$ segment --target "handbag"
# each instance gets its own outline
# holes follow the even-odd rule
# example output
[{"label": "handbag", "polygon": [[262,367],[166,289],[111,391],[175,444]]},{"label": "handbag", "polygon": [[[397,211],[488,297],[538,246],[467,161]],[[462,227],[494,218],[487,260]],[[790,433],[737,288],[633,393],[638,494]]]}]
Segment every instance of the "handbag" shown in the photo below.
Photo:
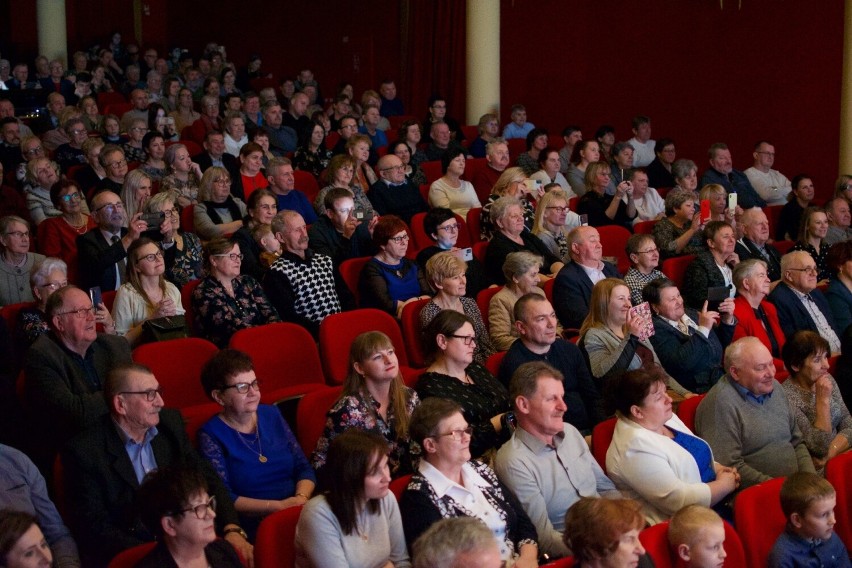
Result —
[{"label": "handbag", "polygon": [[188,337],[188,332],[185,315],[175,315],[146,320],[143,324],[143,342],[148,342],[163,341],[180,338]]}]

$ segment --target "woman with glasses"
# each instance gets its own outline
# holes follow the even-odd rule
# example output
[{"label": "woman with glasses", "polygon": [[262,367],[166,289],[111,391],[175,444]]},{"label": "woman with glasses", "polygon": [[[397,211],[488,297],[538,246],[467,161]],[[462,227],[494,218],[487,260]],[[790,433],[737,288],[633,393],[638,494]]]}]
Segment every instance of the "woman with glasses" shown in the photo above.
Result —
[{"label": "woman with glasses", "polygon": [[567,193],[560,189],[551,189],[539,200],[536,210],[532,230],[533,235],[537,236],[549,251],[566,263],[570,261],[570,248],[567,240],[566,221],[569,211],[569,198]]},{"label": "woman with glasses", "polygon": [[149,175],[140,169],[135,169],[127,174],[120,195],[128,219],[132,219],[136,213],[143,211],[146,204],[151,197],[153,185],[152,180]]},{"label": "woman with glasses", "polygon": [[117,333],[126,337],[131,346],[138,344],[143,338],[143,324],[146,320],[185,314],[185,310],[182,305],[180,291],[175,285],[165,279],[165,264],[162,251],[156,243],[147,237],[142,237],[133,241],[127,251],[127,282],[118,289],[113,306],[113,315]]},{"label": "woman with glasses", "polygon": [[260,381],[256,376],[251,358],[245,353],[231,349],[224,349],[217,353],[204,366],[201,373],[201,384],[207,396],[223,407],[222,411],[201,427],[198,434],[198,443],[201,454],[210,462],[230,494],[240,518],[240,525],[253,541],[258,525],[265,516],[284,509],[305,504],[312,494],[315,484],[314,472],[292,432],[276,406],[261,403]]},{"label": "woman with glasses", "polygon": [[642,303],[642,289],[649,283],[660,278],[667,278],[658,268],[660,256],[660,252],[654,240],[653,236],[645,234],[634,234],[628,240],[626,246],[626,252],[632,266],[625,275],[624,280],[630,291],[631,302],[635,305]]},{"label": "woman with glasses", "polygon": [[156,538],[157,546],[136,564],[137,568],[212,566],[226,568],[242,568],[243,563],[236,551],[227,540],[217,539],[215,528],[216,510],[217,506],[216,497],[209,494],[209,486],[202,473],[194,469],[165,467],[155,470],[146,476],[138,490],[137,499],[140,516],[143,523]]},{"label": "woman with glasses", "polygon": [[322,477],[324,471],[329,475],[336,475],[337,469],[325,469],[328,465],[328,454],[334,439],[347,430],[356,429],[381,435],[388,445],[388,465],[391,477],[395,478],[412,472],[413,463],[409,432],[410,415],[419,403],[418,395],[404,384],[393,345],[386,335],[377,331],[361,333],[351,344],[349,358],[349,370],[340,396],[328,412],[325,427],[311,458],[312,464]]},{"label": "woman with glasses", "polygon": [[161,191],[172,191],[180,207],[184,207],[198,202],[198,192],[202,173],[198,164],[192,161],[186,146],[182,144],[173,144],[167,148],[164,158],[170,173],[161,182]]},{"label": "woman with glasses", "polygon": [[227,170],[223,167],[212,166],[207,169],[202,177],[198,194],[199,201],[194,210],[194,222],[195,230],[202,239],[207,240],[218,237],[231,235],[243,226],[243,219],[247,211],[245,203],[231,194],[231,180]]},{"label": "woman with glasses", "polygon": [[431,398],[422,402],[412,415],[411,430],[413,439],[421,446],[423,454],[418,469],[400,498],[400,508],[407,541],[410,547],[424,531],[441,519],[467,516],[478,518],[491,530],[498,544],[503,562],[518,568],[538,567],[537,531],[514,494],[500,480],[488,465],[471,459],[471,446],[474,440],[474,430],[466,419],[459,403],[443,398]]},{"label": "woman with glasses", "polygon": [[29,283],[30,274],[36,264],[44,260],[44,255],[29,252],[31,235],[29,224],[23,218],[13,215],[0,218],[0,306],[33,301],[33,295]]},{"label": "woman with glasses", "polygon": [[538,199],[545,193],[542,191],[531,194],[525,182],[527,177],[521,168],[511,167],[503,171],[493,188],[486,203],[481,207],[480,218],[481,236],[483,240],[490,240],[497,230],[490,216],[491,207],[500,197],[510,196],[519,200],[523,207],[525,228],[531,230],[534,223],[535,205],[525,198],[529,195],[530,199]]},{"label": "woman with glasses", "polygon": [[148,133],[147,121],[140,118],[132,121],[127,133],[129,139],[122,145],[126,158],[130,162],[144,163],[147,159],[147,154],[143,145],[144,136]]},{"label": "woman with glasses", "polygon": [[591,163],[586,171],[584,179],[587,191],[580,199],[577,206],[577,214],[588,214],[588,225],[595,227],[610,225],[620,225],[632,230],[632,222],[638,213],[632,195],[632,182],[623,181],[616,186],[612,195],[606,194],[606,189],[612,185],[612,177],[610,165],[602,161]]},{"label": "woman with glasses", "polygon": [[410,239],[407,225],[398,216],[388,215],[380,218],[373,230],[373,243],[380,251],[367,262],[360,275],[359,286],[361,302],[359,307],[380,309],[400,319],[403,309],[408,303],[429,298],[429,287],[417,265],[406,257]]},{"label": "woman with glasses", "polygon": [[424,331],[424,348],[431,363],[414,388],[422,399],[437,397],[453,400],[461,405],[464,418],[473,429],[473,437],[470,450],[474,458],[479,458],[488,451],[499,448],[511,436],[509,411],[510,404],[507,390],[486,368],[475,361],[474,356],[477,340],[472,322],[466,315],[452,310],[441,311],[429,324]]},{"label": "woman with glasses", "polygon": [[84,196],[76,183],[68,180],[59,180],[50,189],[50,195],[53,205],[63,213],[59,216],[46,219],[39,228],[38,251],[48,257],[53,257],[63,259],[68,267],[68,278],[70,282],[77,282],[78,265],[77,256],[77,237],[96,227],[97,223],[89,213]]},{"label": "woman with glasses", "polygon": [[242,254],[239,245],[233,240],[218,238],[207,242],[204,251],[204,268],[207,275],[193,292],[192,305],[197,335],[209,340],[221,348],[226,347],[232,335],[240,329],[281,321],[277,312],[271,304],[259,283],[250,275],[241,275]]},{"label": "woman with glasses", "polygon": [[200,239],[193,233],[183,231],[180,227],[180,215],[172,194],[167,192],[154,195],[147,203],[144,209],[145,213],[162,213],[163,217],[158,227],[149,227],[149,230],[159,230],[165,263],[165,278],[180,289],[191,280],[202,278],[202,247]]}]

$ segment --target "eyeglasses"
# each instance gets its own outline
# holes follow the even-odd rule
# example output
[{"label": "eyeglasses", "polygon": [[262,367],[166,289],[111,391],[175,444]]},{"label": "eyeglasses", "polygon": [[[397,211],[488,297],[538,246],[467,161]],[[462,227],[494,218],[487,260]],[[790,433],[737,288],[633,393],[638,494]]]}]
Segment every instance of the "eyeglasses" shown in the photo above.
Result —
[{"label": "eyeglasses", "polygon": [[111,168],[116,166],[120,167],[123,166],[127,164],[127,160],[126,159],[122,159],[120,160],[107,165]]},{"label": "eyeglasses", "polygon": [[42,153],[44,151],[42,146],[37,146],[35,147],[25,151],[24,153],[28,155],[32,155]]},{"label": "eyeglasses", "polygon": [[158,387],[155,389],[149,389],[142,391],[125,391],[117,393],[123,395],[145,395],[147,402],[153,402],[159,394],[162,398],[163,391],[162,387]]},{"label": "eyeglasses", "polygon": [[241,260],[245,257],[243,253],[227,253],[225,254],[215,254],[211,256],[218,257],[226,257],[233,261]]},{"label": "eyeglasses", "polygon": [[476,335],[462,335],[448,334],[447,337],[459,339],[463,340],[465,346],[469,346],[476,342]]},{"label": "eyeglasses", "polygon": [[225,177],[221,178],[213,179],[213,183],[216,184],[230,185],[232,181],[228,178],[223,178]]},{"label": "eyeglasses", "polygon": [[466,435],[468,437],[472,436],[473,431],[473,427],[469,426],[463,429],[455,429],[445,433],[438,434],[438,437],[444,437],[444,436],[453,438],[453,440],[458,441],[462,441]]},{"label": "eyeglasses", "polygon": [[64,312],[57,313],[59,316],[72,314],[78,319],[86,319],[89,315],[94,316],[96,311],[95,307],[91,307],[87,308],[82,308],[75,310],[71,310]]},{"label": "eyeglasses", "polygon": [[75,135],[87,133],[88,132],[84,129],[76,129],[68,131],[70,134]]},{"label": "eyeglasses", "polygon": [[165,209],[161,211],[164,215],[168,217],[171,216],[178,216],[179,212],[178,213],[178,209],[173,207],[173,208],[169,209]]},{"label": "eyeglasses", "polygon": [[56,283],[52,282],[39,286],[39,288],[50,289],[52,292],[60,288],[64,287],[68,285],[68,280]]},{"label": "eyeglasses", "polygon": [[544,208],[546,209],[555,210],[559,213],[561,213],[565,212],[569,210],[569,207],[565,206],[548,206]]},{"label": "eyeglasses", "polygon": [[67,202],[75,201],[81,199],[81,194],[78,192],[68,194],[64,195],[61,197],[62,201]]},{"label": "eyeglasses", "polygon": [[148,128],[142,127],[133,127],[129,130],[133,131],[140,132],[148,132]]},{"label": "eyeglasses", "polygon": [[110,212],[117,210],[121,210],[124,208],[123,203],[119,201],[114,203],[106,204],[94,210],[96,213],[102,210],[106,210]]},{"label": "eyeglasses", "polygon": [[408,233],[403,235],[392,237],[390,237],[389,240],[394,242],[398,244],[409,241],[409,237]]},{"label": "eyeglasses", "polygon": [[256,379],[250,383],[245,382],[237,383],[233,385],[225,386],[217,390],[224,391],[233,388],[240,394],[245,394],[249,392],[249,387],[258,392],[260,391],[261,381],[258,379]]},{"label": "eyeglasses", "polygon": [[812,266],[813,267],[797,268],[788,268],[788,270],[798,271],[801,272],[805,272],[809,274],[815,274],[818,272],[817,268]]},{"label": "eyeglasses", "polygon": [[186,513],[192,511],[198,520],[204,520],[207,516],[209,511],[216,512],[217,504],[216,497],[212,496],[207,502],[176,512],[175,515]]},{"label": "eyeglasses", "polygon": [[387,171],[395,171],[393,170],[399,171],[404,170],[405,166],[402,164],[398,164],[400,165],[397,165],[381,169],[380,171],[384,172]]},{"label": "eyeglasses", "polygon": [[141,262],[142,260],[146,260],[150,262],[153,262],[158,259],[163,259],[163,254],[161,250],[157,252],[142,256],[137,259],[137,262]]},{"label": "eyeglasses", "polygon": [[442,230],[450,232],[457,232],[459,229],[459,225],[458,223],[454,223],[454,224],[438,227],[438,230]]},{"label": "eyeglasses", "polygon": [[13,236],[17,238],[29,238],[30,234],[29,231],[11,231],[7,233],[4,234],[7,236]]},{"label": "eyeglasses", "polygon": [[659,249],[655,247],[653,248],[641,251],[636,251],[636,254],[648,254],[657,252],[660,250]]}]

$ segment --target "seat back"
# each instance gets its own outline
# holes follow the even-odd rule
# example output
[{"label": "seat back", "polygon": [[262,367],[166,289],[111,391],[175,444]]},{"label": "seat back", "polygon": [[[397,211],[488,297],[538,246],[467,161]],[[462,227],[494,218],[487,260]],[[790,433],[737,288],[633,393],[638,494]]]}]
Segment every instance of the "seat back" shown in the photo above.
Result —
[{"label": "seat back", "polygon": [[108,568],[134,568],[156,545],[155,541],[138,545],[123,551],[113,558],[108,565]]},{"label": "seat back", "polygon": [[485,264],[485,259],[487,251],[488,241],[482,241],[477,243],[472,247],[474,256],[480,263]]},{"label": "seat back", "polygon": [[785,478],[776,478],[742,490],[735,500],[734,511],[735,525],[743,543],[746,558],[749,566],[754,568],[767,566],[767,560],[770,552],[776,540],[785,528],[786,520],[780,505],[780,490]]},{"label": "seat back", "polygon": [[599,232],[604,256],[616,257],[618,260],[617,265],[620,273],[625,274],[631,265],[625,249],[627,241],[631,235],[630,231],[623,227],[615,225],[608,225],[597,228]]},{"label": "seat back", "polygon": [[416,213],[411,219],[410,226],[412,240],[413,242],[409,249],[413,248],[419,251],[424,248],[431,246],[434,242],[425,231],[424,224],[425,212]]},{"label": "seat back", "polygon": [[425,305],[429,302],[429,299],[421,299],[406,305],[403,309],[400,323],[407,352],[410,366],[421,368],[426,366],[426,356],[422,338],[422,329],[420,321],[420,313]]},{"label": "seat back", "polygon": [[413,475],[409,474],[398,478],[391,481],[390,486],[390,490],[395,496],[398,502],[400,500],[403,492],[406,488],[410,481]]},{"label": "seat back", "polygon": [[464,125],[459,127],[460,128],[465,138],[465,142],[469,144],[475,140],[479,135],[479,129],[478,125]]},{"label": "seat back", "polygon": [[104,105],[102,112],[104,116],[108,114],[112,114],[116,115],[120,120],[124,114],[134,108],[132,103],[126,102],[119,102],[117,101]]},{"label": "seat back", "polygon": [[310,172],[299,170],[293,171],[295,188],[305,194],[308,199],[309,203],[313,204],[320,190],[317,180]]},{"label": "seat back", "polygon": [[194,210],[195,204],[190,204],[181,209],[180,220],[181,229],[186,232],[194,233]]},{"label": "seat back", "polygon": [[678,406],[677,415],[690,430],[695,431],[695,419],[697,407],[707,394],[702,394],[682,400]]},{"label": "seat back", "polygon": [[106,113],[106,107],[111,104],[119,104],[128,102],[125,96],[120,91],[112,91],[108,92],[101,92],[97,94],[97,104],[101,112]]},{"label": "seat back", "polygon": [[316,446],[325,426],[327,413],[334,403],[339,397],[342,390],[340,386],[322,388],[321,389],[308,393],[299,400],[297,407],[296,422],[297,426],[296,433],[300,446],[309,459]]},{"label": "seat back", "polygon": [[501,351],[495,353],[487,358],[485,366],[488,371],[496,378],[499,374],[500,367],[507,352],[505,351]]},{"label": "seat back", "polygon": [[661,271],[680,288],[683,288],[685,273],[687,268],[694,259],[695,255],[685,255],[664,260],[661,267]]},{"label": "seat back", "polygon": [[549,563],[541,566],[541,568],[573,568],[575,564],[574,556],[570,556]]},{"label": "seat back", "polygon": [[775,248],[783,255],[787,253],[793,246],[796,242],[789,240],[784,240],[782,241],[776,241],[774,244]]},{"label": "seat back", "polygon": [[518,156],[522,153],[526,151],[526,139],[515,138],[517,139],[508,139],[507,144],[510,156],[510,164],[515,165]]},{"label": "seat back", "polygon": [[646,528],[640,532],[639,537],[640,541],[646,552],[652,559],[656,568],[673,568],[674,564],[667,537],[669,522],[665,521]]},{"label": "seat back", "polygon": [[480,291],[477,295],[476,301],[481,314],[483,317],[486,327],[490,332],[490,323],[488,318],[489,312],[490,302],[493,296],[503,289],[503,285],[498,287],[490,287]]},{"label": "seat back", "polygon": [[187,327],[191,335],[196,335],[196,332],[194,318],[194,312],[192,304],[192,296],[195,289],[201,283],[201,279],[195,279],[186,283],[181,289],[181,298],[182,304],[185,310],[185,320],[187,324]]},{"label": "seat back", "polygon": [[644,221],[633,224],[633,228],[634,234],[653,234],[653,227],[656,225],[657,221],[650,220],[652,221]]},{"label": "seat back", "polygon": [[371,257],[359,257],[345,260],[341,263],[339,269],[342,279],[353,295],[356,301],[356,305],[360,305],[359,281],[361,272]]},{"label": "seat back", "polygon": [[772,239],[776,234],[776,228],[778,224],[783,205],[771,205],[773,206],[768,206],[763,209],[767,217],[769,225],[769,234]]},{"label": "seat back", "polygon": [[15,337],[16,327],[18,315],[21,310],[35,306],[36,302],[20,302],[22,303],[9,304],[0,308],[0,312],[4,319],[8,329],[9,337]]},{"label": "seat back", "polygon": [[437,160],[434,161],[430,161],[422,162],[419,166],[425,175],[427,180],[427,185],[431,185],[435,181],[443,176],[441,162]]},{"label": "seat back", "polygon": [[469,210],[466,216],[468,232],[471,244],[475,244],[483,241],[481,233],[481,215],[482,207],[474,208]]},{"label": "seat back", "polygon": [[[487,158],[471,158],[466,160],[465,165],[465,170],[462,179],[473,182],[472,181],[480,171],[487,167]],[[477,137],[475,136],[471,141]]]},{"label": "seat back", "polygon": [[852,550],[852,489],[852,452],[846,452],[831,459],[826,463],[825,474],[826,478],[835,488],[837,500],[837,505],[835,509],[836,523],[834,529],[849,550]]},{"label": "seat back", "polygon": [[329,315],[321,322],[319,330],[319,350],[326,382],[333,385],[342,385],[348,371],[350,346],[357,336],[368,331],[380,331],[389,337],[394,347],[400,366],[408,366],[409,360],[406,351],[406,345],[399,325],[393,317],[382,310],[367,308]]},{"label": "seat back", "polygon": [[163,397],[167,406],[181,409],[186,407],[210,403],[200,383],[201,368],[219,351],[216,345],[204,339],[191,337],[144,344],[133,350],[133,360],[150,367],[164,391]]},{"label": "seat back", "polygon": [[598,423],[594,428],[592,434],[591,447],[592,453],[602,469],[606,472],[606,455],[614,433],[614,430],[617,420],[616,418],[611,418]]},{"label": "seat back", "polygon": [[198,431],[205,423],[222,411],[222,406],[214,402],[208,402],[210,403],[186,407],[180,410],[184,420],[184,429],[192,444],[198,448],[197,437]]},{"label": "seat back", "polygon": [[294,544],[296,533],[296,527],[304,505],[300,505],[282,510],[267,516],[259,524],[255,540],[254,559],[256,568],[293,568],[295,564],[295,549]]}]

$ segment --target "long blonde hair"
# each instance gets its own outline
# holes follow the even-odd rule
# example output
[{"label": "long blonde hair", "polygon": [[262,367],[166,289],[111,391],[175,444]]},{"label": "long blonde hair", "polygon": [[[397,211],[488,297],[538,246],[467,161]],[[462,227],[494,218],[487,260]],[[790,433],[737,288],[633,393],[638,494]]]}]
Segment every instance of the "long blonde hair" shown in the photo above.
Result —
[{"label": "long blonde hair", "polygon": [[594,285],[589,304],[589,312],[582,324],[580,330],[581,338],[590,329],[598,327],[606,327],[608,323],[610,298],[615,288],[619,286],[623,286],[627,287],[625,281],[619,278],[605,278]]},{"label": "long blonde hair", "polygon": [[[543,233],[551,233],[551,231],[544,226],[543,219],[546,208],[550,206],[552,202],[560,199],[564,201],[566,208],[570,202],[566,192],[561,189],[552,189],[543,196],[538,202],[535,213],[532,232],[536,235]],[[562,232],[565,232],[563,228]]]},{"label": "long blonde hair", "polygon": [[[147,237],[140,237],[131,243],[127,251],[127,273],[128,281],[136,292],[143,298],[148,306],[155,310],[157,306],[151,300],[143,288],[139,273],[136,269],[139,263],[137,256],[138,249],[150,244],[155,246],[159,252],[162,252],[158,245],[154,241]],[[158,285],[165,299],[166,296],[166,281],[163,274],[159,274]]]}]

